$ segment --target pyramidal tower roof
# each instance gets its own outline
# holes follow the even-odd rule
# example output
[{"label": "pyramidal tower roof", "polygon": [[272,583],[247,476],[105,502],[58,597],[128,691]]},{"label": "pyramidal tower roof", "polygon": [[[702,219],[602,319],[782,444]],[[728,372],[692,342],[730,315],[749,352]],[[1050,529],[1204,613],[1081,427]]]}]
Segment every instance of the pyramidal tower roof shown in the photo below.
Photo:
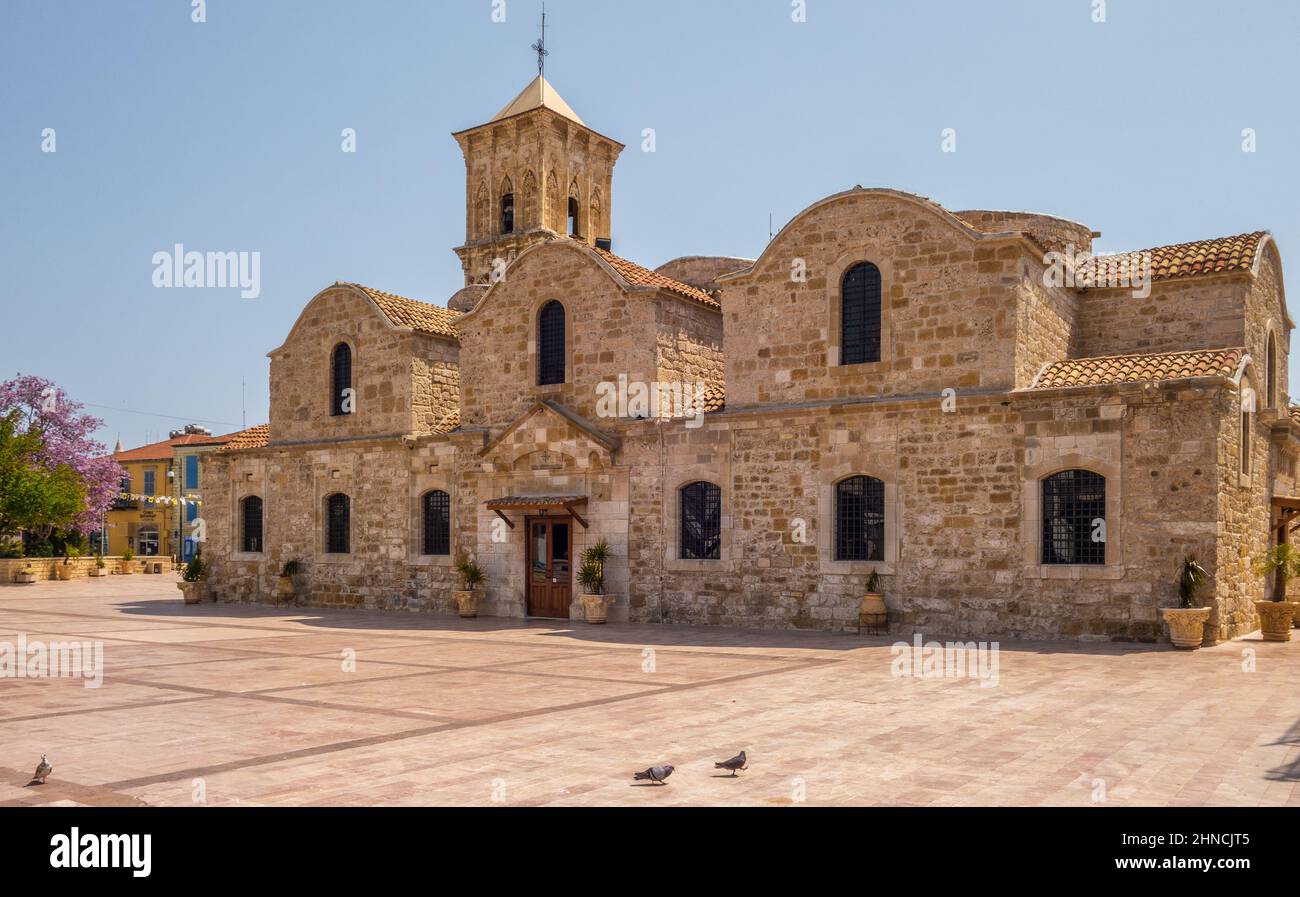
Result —
[{"label": "pyramidal tower roof", "polygon": [[498,121],[539,108],[546,108],[585,127],[585,123],[549,83],[544,76],[540,75],[520,92],[517,97],[497,114],[491,121]]}]

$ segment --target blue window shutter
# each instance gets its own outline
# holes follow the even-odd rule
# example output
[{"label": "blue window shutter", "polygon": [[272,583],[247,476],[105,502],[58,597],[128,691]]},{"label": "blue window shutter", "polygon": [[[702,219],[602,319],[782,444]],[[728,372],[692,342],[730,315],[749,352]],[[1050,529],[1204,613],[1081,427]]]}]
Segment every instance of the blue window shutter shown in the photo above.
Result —
[{"label": "blue window shutter", "polygon": [[199,459],[197,455],[188,455],[185,459],[185,488],[190,489],[195,489],[199,488]]}]

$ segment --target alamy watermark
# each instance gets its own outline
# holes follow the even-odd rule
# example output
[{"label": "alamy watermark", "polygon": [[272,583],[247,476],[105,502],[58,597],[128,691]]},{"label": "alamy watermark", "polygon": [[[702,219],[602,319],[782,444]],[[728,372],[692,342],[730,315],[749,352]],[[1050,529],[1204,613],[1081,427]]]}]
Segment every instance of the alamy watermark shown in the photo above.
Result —
[{"label": "alamy watermark", "polygon": [[892,647],[891,675],[897,678],[940,679],[978,679],[981,687],[995,687],[999,680],[999,662],[1000,642],[924,642],[920,633],[914,635],[913,643],[897,642]]},{"label": "alamy watermark", "polygon": [[1134,298],[1144,299],[1151,295],[1152,257],[1150,252],[1138,252],[1094,255],[1087,251],[1076,252],[1073,244],[1067,244],[1062,252],[1051,251],[1044,255],[1045,270],[1043,276],[1044,285],[1051,287],[1090,288],[1130,288]]},{"label": "alamy watermark", "polygon": [[11,678],[81,678],[86,689],[98,689],[103,682],[103,643],[99,641],[75,642],[45,642],[37,640],[29,641],[25,633],[19,633],[17,642],[0,641],[0,679]]},{"label": "alamy watermark", "polygon": [[186,251],[183,245],[178,243],[169,251],[157,251],[152,257],[153,270],[152,283],[157,288],[240,288],[241,298],[254,299],[260,297],[260,251],[210,251],[206,252]]},{"label": "alamy watermark", "polygon": [[685,419],[687,427],[693,429],[702,426],[706,407],[707,384],[703,381],[691,382],[676,381],[647,383],[642,381],[631,381],[626,374],[620,374],[616,381],[604,381],[596,385],[597,402],[596,409],[597,416],[603,418],[650,419],[659,421]]}]

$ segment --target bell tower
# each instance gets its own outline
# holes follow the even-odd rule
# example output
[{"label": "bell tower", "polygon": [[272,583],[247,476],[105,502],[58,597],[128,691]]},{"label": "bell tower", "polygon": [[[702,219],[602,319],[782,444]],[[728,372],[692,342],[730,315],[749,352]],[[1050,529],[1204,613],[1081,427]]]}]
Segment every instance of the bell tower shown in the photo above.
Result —
[{"label": "bell tower", "polygon": [[535,244],[555,238],[579,239],[592,245],[607,245],[611,235],[612,171],[624,145],[589,128],[545,79],[545,22],[543,18],[542,39],[532,46],[538,55],[538,76],[488,123],[454,133],[466,163],[466,241],[455,250],[462,263],[466,285],[488,284],[516,255]]}]

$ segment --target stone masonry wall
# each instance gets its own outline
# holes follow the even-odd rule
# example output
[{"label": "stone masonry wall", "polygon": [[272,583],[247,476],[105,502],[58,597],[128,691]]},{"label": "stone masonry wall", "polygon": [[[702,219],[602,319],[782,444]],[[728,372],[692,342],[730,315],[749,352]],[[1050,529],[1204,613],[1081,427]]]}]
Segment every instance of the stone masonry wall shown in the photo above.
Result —
[{"label": "stone masonry wall", "polygon": [[[768,248],[752,273],[723,284],[729,408],[842,398],[1013,386],[1019,316],[1013,291],[1026,279],[1024,261],[1034,259],[1020,241],[981,241],[935,210],[892,195],[857,192],[836,197],[796,218]],[[879,363],[839,366],[839,287],[846,270],[859,261],[875,262],[882,274],[882,357]],[[805,266],[806,283],[791,276]]]},{"label": "stone masonry wall", "polygon": [[[453,342],[397,329],[361,292],[344,285],[325,290],[306,307],[284,345],[271,354],[271,439],[279,443],[416,433],[455,409],[449,400],[455,394],[457,351]],[[344,340],[351,346],[356,409],[354,415],[330,416],[332,352]]]},{"label": "stone masonry wall", "polygon": [[1249,288],[1244,275],[1189,281],[1157,281],[1152,283],[1150,297],[1134,298],[1132,289],[1096,289],[1080,293],[1077,337],[1077,357],[1088,357],[1225,348],[1245,345],[1243,318],[1245,297]]}]

